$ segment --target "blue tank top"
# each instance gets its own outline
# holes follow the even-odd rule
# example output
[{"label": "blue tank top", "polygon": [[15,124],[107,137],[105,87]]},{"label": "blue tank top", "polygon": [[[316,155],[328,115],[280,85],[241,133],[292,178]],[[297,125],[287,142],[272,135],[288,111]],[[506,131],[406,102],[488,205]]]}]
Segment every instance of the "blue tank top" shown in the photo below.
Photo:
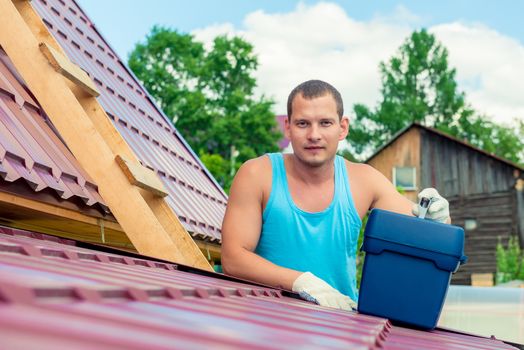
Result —
[{"label": "blue tank top", "polygon": [[272,170],[272,189],[263,216],[262,232],[255,253],[280,266],[304,272],[309,271],[325,281],[342,293],[357,301],[358,296],[356,286],[356,261],[357,241],[362,222],[355,208],[351,193],[344,159],[339,156],[335,156],[335,187],[333,199],[329,206],[324,211],[311,213],[304,211],[295,205],[289,191],[283,157],[280,153],[267,154],[271,160]]}]

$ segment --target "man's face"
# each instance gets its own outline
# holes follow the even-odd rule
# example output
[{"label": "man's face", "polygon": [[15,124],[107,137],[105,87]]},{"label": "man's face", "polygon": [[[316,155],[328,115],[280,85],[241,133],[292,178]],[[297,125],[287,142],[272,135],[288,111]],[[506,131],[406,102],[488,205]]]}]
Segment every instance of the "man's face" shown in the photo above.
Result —
[{"label": "man's face", "polygon": [[336,103],[330,93],[313,99],[305,99],[300,93],[292,100],[292,115],[285,121],[285,135],[291,141],[295,155],[301,161],[309,166],[318,167],[324,165],[334,157],[337,150],[338,142],[346,137],[348,132],[348,118],[339,119]]}]

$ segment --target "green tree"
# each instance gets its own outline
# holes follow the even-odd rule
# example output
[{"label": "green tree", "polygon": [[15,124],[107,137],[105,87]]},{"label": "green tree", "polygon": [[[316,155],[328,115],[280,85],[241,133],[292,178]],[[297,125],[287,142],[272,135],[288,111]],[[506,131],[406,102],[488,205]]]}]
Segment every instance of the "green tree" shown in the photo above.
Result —
[{"label": "green tree", "polygon": [[375,110],[361,104],[354,105],[355,120],[348,138],[351,145],[356,153],[368,153],[388,141],[397,132],[414,121],[438,129],[498,155],[516,162],[524,162],[524,128],[522,124],[515,130],[489,121],[486,117],[478,116],[475,112],[465,101],[465,94],[459,90],[455,79],[456,70],[448,66],[448,50],[440,44],[433,35],[422,29],[411,34],[398,51],[387,63],[381,62],[379,67],[382,79],[382,99]]},{"label": "green tree", "polygon": [[225,189],[229,188],[232,176],[243,161],[264,153],[278,150],[277,142],[281,137],[272,108],[274,102],[263,96],[257,99],[254,95],[256,81],[253,75],[259,65],[251,44],[238,37],[217,36],[214,40],[211,48],[207,49],[191,35],[182,33],[166,28],[154,26],[144,43],[138,43],[129,56],[129,66],[144,85],[167,115],[171,117],[176,127]]}]

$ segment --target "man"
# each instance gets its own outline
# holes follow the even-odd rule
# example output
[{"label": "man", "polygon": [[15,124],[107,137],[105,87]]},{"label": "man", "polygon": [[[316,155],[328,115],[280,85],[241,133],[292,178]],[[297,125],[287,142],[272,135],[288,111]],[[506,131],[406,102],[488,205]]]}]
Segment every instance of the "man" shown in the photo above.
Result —
[{"label": "man", "polygon": [[[222,262],[225,273],[249,280],[298,292],[305,299],[319,304],[348,310],[354,307],[357,299],[356,280],[356,262],[357,241],[362,219],[371,208],[379,208],[409,215],[417,211],[417,206],[398,193],[392,184],[379,172],[369,165],[350,162],[336,155],[338,143],[347,136],[349,120],[343,116],[343,103],[339,92],[330,84],[317,80],[310,80],[299,85],[291,93],[288,99],[288,118],[285,123],[285,133],[292,143],[294,154],[271,154],[247,161],[239,170],[233,182],[222,228]],[[418,196],[433,197],[433,203],[428,209],[427,218],[449,223],[449,204],[433,189],[425,189]]]}]

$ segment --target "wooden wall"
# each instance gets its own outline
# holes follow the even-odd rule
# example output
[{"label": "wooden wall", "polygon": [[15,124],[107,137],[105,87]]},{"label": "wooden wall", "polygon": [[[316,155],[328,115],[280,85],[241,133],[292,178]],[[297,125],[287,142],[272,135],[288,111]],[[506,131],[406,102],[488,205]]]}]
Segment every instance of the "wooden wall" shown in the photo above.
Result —
[{"label": "wooden wall", "polygon": [[[408,166],[416,168],[417,180],[417,186],[420,191],[420,182],[420,137],[419,128],[412,128],[384,149],[373,158],[367,162],[369,164],[378,170],[388,178],[392,183],[392,170],[395,166],[399,167]],[[415,202],[419,190],[410,190],[405,192],[406,197]]]},{"label": "wooden wall", "polygon": [[464,227],[465,219],[476,219],[478,227],[474,230],[465,230],[466,238],[465,250],[470,259],[453,278],[453,283],[460,284],[470,284],[470,273],[496,273],[496,259],[495,252],[499,236],[503,243],[507,243],[510,235],[519,233],[517,208],[518,204],[517,192],[515,189],[516,177],[521,176],[521,171],[503,162],[440,135],[421,129],[421,187],[436,187],[441,194],[449,200],[452,220],[452,224]]},{"label": "wooden wall", "polygon": [[473,194],[505,192],[514,187],[516,179],[514,173],[516,169],[505,163],[442,136],[420,129],[421,135],[421,183],[421,187],[436,187],[444,197],[459,196],[468,196]]},{"label": "wooden wall", "polygon": [[519,235],[521,248],[524,248],[524,179],[521,178],[517,180],[515,187],[516,199],[515,221],[516,219]]},{"label": "wooden wall", "polygon": [[466,219],[473,219],[477,221],[477,228],[473,230],[465,230],[465,253],[468,257],[468,262],[460,268],[458,272],[453,276],[452,283],[457,284],[470,284],[470,273],[496,273],[496,246],[499,238],[503,244],[507,244],[510,235],[516,233],[516,225],[513,208],[515,207],[516,195],[516,191],[510,191],[487,194],[477,194],[466,197],[447,197],[450,203],[451,215],[454,224],[463,227]]}]

